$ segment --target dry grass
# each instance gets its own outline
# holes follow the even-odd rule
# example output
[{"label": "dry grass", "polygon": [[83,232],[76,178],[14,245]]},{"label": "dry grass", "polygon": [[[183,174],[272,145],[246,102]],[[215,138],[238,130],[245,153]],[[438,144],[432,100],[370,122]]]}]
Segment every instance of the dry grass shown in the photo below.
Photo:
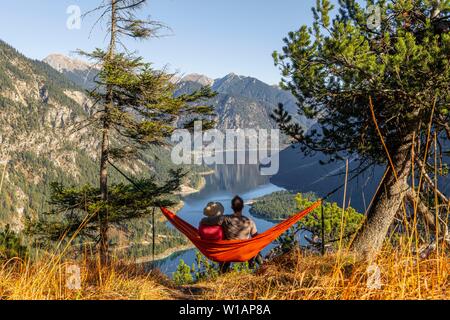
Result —
[{"label": "dry grass", "polygon": [[231,300],[250,299],[287,300],[349,300],[374,299],[378,300],[405,299],[449,299],[449,255],[441,255],[422,260],[400,251],[394,251],[386,249],[374,264],[378,266],[381,274],[380,281],[382,285],[380,289],[368,288],[368,264],[355,262],[351,257],[333,254],[325,257],[306,256],[299,252],[285,256],[267,265],[256,274],[230,274],[220,278],[212,283],[204,283],[197,285],[203,288],[204,294],[201,299],[220,299]]},{"label": "dry grass", "polygon": [[99,268],[95,262],[85,260],[81,265],[77,264],[80,268],[81,290],[72,290],[67,287],[67,282],[70,275],[66,268],[74,264],[70,262],[62,262],[56,257],[50,257],[33,264],[16,260],[12,260],[0,267],[0,300],[121,300],[153,300],[172,299],[178,296],[178,292],[163,284],[168,281],[159,273],[147,273],[135,267],[114,262],[110,268]]},{"label": "dry grass", "polygon": [[[71,290],[66,286],[67,268],[72,262],[61,262],[58,257],[47,257],[33,264],[15,260],[5,263],[0,269],[0,299],[59,300],[118,300],[131,299],[136,300],[187,299],[223,299],[227,300],[258,299],[296,300],[341,299],[449,299],[449,255],[442,252],[422,261],[407,250],[384,249],[375,263],[381,269],[381,289],[368,288],[368,264],[355,262],[351,257],[340,254],[330,254],[324,257],[307,255],[297,251],[279,258],[265,265],[255,274],[239,273],[231,273],[209,282],[178,288],[164,276],[157,272],[149,273],[134,266],[113,261],[111,268],[100,268],[95,261],[85,260],[81,265],[81,290]],[[192,296],[185,293],[192,292]]]}]

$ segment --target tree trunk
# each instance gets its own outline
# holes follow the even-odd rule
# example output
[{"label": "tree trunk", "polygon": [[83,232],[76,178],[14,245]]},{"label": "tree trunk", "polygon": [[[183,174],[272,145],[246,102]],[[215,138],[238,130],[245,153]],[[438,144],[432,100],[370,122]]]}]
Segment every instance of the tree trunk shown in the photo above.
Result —
[{"label": "tree trunk", "polygon": [[[103,127],[103,132],[101,152],[100,171],[100,189],[102,200],[106,203],[108,200],[108,172],[107,168],[109,148],[109,125],[105,119]],[[107,264],[108,260],[108,214],[107,210],[102,210],[99,215],[100,231],[100,256],[102,264]]]},{"label": "tree trunk", "polygon": [[369,260],[373,259],[380,250],[390,227],[398,211],[402,208],[405,194],[409,187],[408,182],[408,177],[410,174],[412,161],[411,160],[411,147],[412,135],[408,135],[403,141],[399,148],[393,148],[391,153],[393,165],[397,173],[396,177],[391,167],[382,185],[379,189],[375,196],[375,200],[368,213],[365,221],[352,244],[351,248],[352,252],[364,259]]},{"label": "tree trunk", "polygon": [[[105,108],[104,113],[102,143],[101,148],[100,171],[100,189],[102,200],[106,203],[108,200],[108,166],[110,143],[110,113],[113,106],[113,88],[110,86],[106,87],[107,93],[107,98],[105,102]],[[103,210],[99,213],[100,243],[100,257],[102,264],[108,264],[109,260],[108,229],[109,229],[108,216],[108,210]],[[110,43],[108,50],[108,59],[112,59],[114,57],[116,38],[116,25],[117,21],[116,16],[116,0],[111,0],[111,26],[110,30],[111,34]]]}]

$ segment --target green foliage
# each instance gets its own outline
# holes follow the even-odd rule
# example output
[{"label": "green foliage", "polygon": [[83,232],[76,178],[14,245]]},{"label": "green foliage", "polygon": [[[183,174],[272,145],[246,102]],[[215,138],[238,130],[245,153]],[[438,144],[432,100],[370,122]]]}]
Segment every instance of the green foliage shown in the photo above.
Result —
[{"label": "green foliage", "polygon": [[151,68],[151,64],[143,62],[142,59],[122,53],[117,53],[112,57],[106,52],[98,50],[88,56],[98,60],[103,66],[96,81],[97,87],[90,93],[93,99],[106,107],[101,112],[102,116],[93,119],[93,123],[98,123],[101,127],[106,123],[115,130],[116,136],[121,142],[120,146],[122,151],[127,147],[140,148],[154,144],[165,144],[167,139],[173,132],[173,123],[182,114],[201,113],[211,115],[211,108],[196,106],[189,104],[199,100],[213,97],[214,95],[210,89],[204,87],[200,92],[174,97],[175,85],[170,82],[172,75]]},{"label": "green foliage", "polygon": [[195,276],[195,281],[210,280],[215,278],[219,275],[220,271],[219,268],[219,264],[214,262],[209,261],[208,259],[199,252],[197,252],[196,255],[196,265],[193,265],[192,270]]},{"label": "green foliage", "polygon": [[243,263],[234,263],[232,267],[233,271],[237,273],[250,273],[251,271],[250,267],[249,262],[245,262]]},{"label": "green foliage", "polygon": [[[282,191],[265,196],[257,200],[251,210],[253,214],[260,215],[267,219],[277,220],[289,218],[290,216],[311,206],[317,199],[313,194],[294,194],[286,191]],[[328,242],[340,239],[342,231],[342,236],[346,237],[356,232],[364,218],[363,214],[360,214],[350,207],[344,211],[338,204],[325,202],[324,206],[325,230],[325,241]],[[278,242],[285,252],[297,244],[296,235],[301,229],[312,233],[312,238],[317,237],[321,237],[322,231],[322,212],[320,206],[300,221],[295,227],[284,234],[278,241]],[[344,226],[341,222],[343,218]]]},{"label": "green foliage", "polygon": [[[344,210],[336,203],[332,203],[326,202],[323,207],[324,211],[325,229],[325,242],[334,241],[338,240],[341,236],[346,237],[355,233],[360,226],[364,218],[364,216],[352,208],[350,207]],[[313,236],[321,236],[322,226],[322,215],[321,208],[316,208],[311,214],[307,216],[299,223],[299,227],[312,233]],[[310,199],[300,194],[295,197],[299,210],[306,209],[314,203]],[[344,225],[341,224],[343,220]]]},{"label": "green foliage", "polygon": [[[189,284],[200,281],[211,280],[217,278],[220,274],[220,265],[217,263],[209,260],[199,252],[196,252],[196,262],[190,267],[185,264],[184,260],[180,259],[179,264],[176,271],[173,276],[175,282],[180,285]],[[248,262],[244,263],[237,263],[233,264],[233,271],[237,273],[243,273],[250,272],[249,263]]]},{"label": "green foliage", "polygon": [[11,230],[9,225],[7,225],[4,231],[0,231],[0,260],[8,260],[14,258],[19,258],[24,259],[28,257],[28,252],[27,247],[23,245],[20,237],[15,233]]},{"label": "green foliage", "polygon": [[295,227],[294,227],[285,232],[285,233],[276,240],[277,245],[279,245],[271,252],[277,252],[277,251],[283,254],[291,251],[295,248],[299,247],[299,243],[297,235],[297,230],[300,230]]},{"label": "green foliage", "polygon": [[47,238],[53,241],[61,240],[65,236],[70,236],[74,235],[94,239],[98,237],[99,222],[98,217],[100,212],[108,212],[108,224],[119,225],[127,220],[147,217],[152,214],[152,209],[162,206],[170,206],[176,203],[174,198],[169,195],[178,189],[184,174],[180,171],[173,171],[171,179],[161,184],[154,183],[156,179],[151,178],[136,180],[136,186],[120,183],[111,185],[108,191],[108,201],[102,201],[101,190],[90,185],[80,187],[66,187],[60,183],[52,183],[51,188],[50,204],[52,208],[51,212],[45,213],[38,221],[29,221],[26,232],[43,239]]},{"label": "green foliage", "polygon": [[[283,220],[289,217],[294,213],[298,212],[298,204],[294,196],[291,192],[287,191],[279,191],[256,199],[256,202],[252,206],[250,210],[251,213],[262,217],[267,219],[274,220]],[[313,199],[314,195],[308,193],[305,197]]]},{"label": "green foliage", "polygon": [[303,151],[308,154],[322,152],[328,155],[331,161],[342,158],[349,158],[356,155],[366,168],[374,164],[386,164],[387,160],[369,109],[369,97],[374,101],[374,112],[391,154],[395,154],[401,145],[409,142],[414,131],[423,143],[427,134],[427,125],[432,118],[433,129],[441,133],[449,123],[448,107],[450,100],[450,14],[450,1],[410,0],[395,1],[383,0],[369,0],[365,4],[377,6],[382,10],[378,28],[369,28],[370,13],[356,0],[339,0],[339,13],[334,19],[330,19],[331,9],[330,0],[318,1],[313,11],[314,21],[312,28],[305,26],[287,35],[282,52],[275,52],[273,56],[283,75],[282,87],[292,92],[298,100],[300,114],[312,119],[318,119],[318,128],[306,132],[292,120],[281,105],[274,115],[282,130],[302,146]]}]

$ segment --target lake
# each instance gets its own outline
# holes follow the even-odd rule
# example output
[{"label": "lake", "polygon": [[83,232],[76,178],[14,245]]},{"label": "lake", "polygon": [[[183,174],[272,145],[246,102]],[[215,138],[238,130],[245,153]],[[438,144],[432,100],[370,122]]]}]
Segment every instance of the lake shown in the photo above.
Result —
[{"label": "lake", "polygon": [[[280,153],[280,170],[278,174],[272,177],[268,176],[260,176],[259,165],[217,165],[212,167],[214,174],[206,177],[206,185],[202,191],[184,198],[185,205],[178,215],[196,227],[201,219],[204,206],[211,201],[221,202],[227,210],[227,214],[231,213],[230,204],[232,198],[236,195],[240,195],[247,202],[256,198],[282,190],[287,190],[295,192],[313,192],[322,197],[332,190],[342,185],[345,180],[345,162],[341,161],[327,165],[321,165],[320,161],[326,160],[325,156],[319,154],[312,157],[304,157],[298,149],[287,148]],[[347,203],[361,213],[365,212],[383,174],[384,169],[380,167],[375,167],[360,175],[357,179],[349,181],[346,195]],[[195,250],[189,250],[184,252],[179,252],[159,262],[158,267],[165,273],[169,275],[176,271],[180,258],[190,265],[195,262]],[[272,227],[274,223],[252,216],[249,212],[250,206],[246,205],[245,214],[253,218],[260,233]],[[439,177],[439,185],[445,194],[450,195],[450,177]],[[327,199],[341,205],[343,197],[343,188]],[[357,161],[350,161],[350,170],[354,170],[358,165]]]},{"label": "lake", "polygon": [[[205,176],[206,181],[206,185],[199,193],[193,194],[183,198],[185,205],[178,213],[178,215],[193,225],[197,227],[203,216],[203,209],[208,202],[214,201],[222,203],[226,209],[226,214],[231,214],[231,200],[235,195],[239,195],[247,202],[262,196],[285,189],[276,186],[270,182],[271,176],[260,176],[259,165],[215,165],[210,167],[214,170],[214,174]],[[156,263],[156,265],[161,271],[170,276],[175,272],[181,258],[190,266],[195,262],[196,249],[186,251],[176,253],[169,257]],[[256,217],[249,213],[250,205],[245,205],[244,214],[252,218],[255,222],[259,232],[263,232],[273,226],[273,223]],[[265,252],[271,249],[273,245],[267,248]]]},{"label": "lake", "polygon": [[[239,195],[247,202],[277,191],[288,190],[295,192],[314,192],[319,196],[323,196],[344,182],[345,162],[340,162],[325,166],[318,164],[324,157],[300,157],[298,150],[288,148],[280,152],[280,172],[274,176],[262,176],[259,169],[259,165],[216,165],[211,167],[215,173],[211,175],[205,176],[206,182],[205,187],[199,192],[183,198],[185,205],[177,214],[193,225],[197,227],[203,216],[203,209],[208,202],[214,201],[221,202],[226,209],[226,214],[231,214],[231,200],[235,195]],[[361,195],[365,194],[370,198],[376,188],[379,180],[380,170],[376,171],[370,178],[361,179],[349,182],[348,195],[349,203],[360,212],[365,212],[365,206]],[[161,271],[170,276],[176,271],[180,259],[184,260],[187,265],[191,266],[195,261],[197,251],[193,249],[175,253],[169,257],[156,263],[156,265]],[[244,213],[255,221],[259,232],[263,232],[272,227],[275,223],[253,216],[249,211],[251,205],[246,205]],[[343,195],[342,189],[329,199],[342,204]],[[305,233],[299,233],[299,242],[306,246],[304,238]],[[263,251],[263,255],[274,247],[273,243]]]}]

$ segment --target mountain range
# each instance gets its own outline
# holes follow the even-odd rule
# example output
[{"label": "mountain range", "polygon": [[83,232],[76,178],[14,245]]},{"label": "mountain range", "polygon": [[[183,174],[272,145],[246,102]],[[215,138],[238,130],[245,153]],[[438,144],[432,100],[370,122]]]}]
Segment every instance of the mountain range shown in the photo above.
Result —
[{"label": "mountain range", "polygon": [[81,88],[87,89],[91,89],[95,87],[94,79],[97,74],[99,70],[98,66],[93,65],[81,60],[69,57],[62,54],[51,54],[42,60],[59,72],[63,74],[68,79]]},{"label": "mountain range", "polygon": [[[29,59],[7,44],[0,41],[0,228],[9,223],[14,231],[23,230],[25,217],[35,217],[48,209],[49,183],[60,182],[67,184],[97,184],[98,166],[98,133],[91,127],[74,132],[74,124],[86,118],[92,110],[86,90],[94,87],[94,80],[99,69],[83,61],[56,54],[52,54],[42,61]],[[209,86],[218,94],[207,103],[214,105],[218,129],[253,128],[271,129],[277,126],[269,117],[280,101],[305,129],[311,128],[315,123],[298,115],[296,101],[290,93],[251,77],[231,73],[222,78],[212,79],[202,74],[192,74],[173,78],[176,87],[175,96]],[[313,191],[322,196],[342,183],[342,167],[342,163],[324,167],[320,165],[323,155],[318,155],[312,158],[302,156],[298,150],[288,148],[281,153],[280,172],[272,178],[272,182],[289,190],[305,192]],[[132,164],[124,163],[120,166],[130,174],[141,175],[154,171],[163,180],[174,166],[170,159],[170,150],[155,146],[138,161]],[[381,168],[375,168],[370,173],[349,184],[348,193],[349,202],[361,212],[365,210],[383,172]],[[195,188],[202,183],[199,173],[205,168],[192,167],[185,186]],[[139,241],[145,241],[147,227],[140,223]],[[333,196],[331,200],[342,201],[342,190]],[[111,181],[121,181],[120,175],[111,172]],[[448,181],[442,181],[446,194],[450,192]],[[166,228],[162,222],[159,228]]]},{"label": "mountain range", "polygon": [[[97,184],[99,149],[99,133],[95,127],[86,127],[77,131],[75,124],[84,120],[93,111],[90,101],[85,92],[89,79],[80,87],[80,81],[91,68],[88,64],[62,56],[52,56],[44,62],[27,58],[11,46],[0,40],[0,217],[0,229],[8,223],[14,231],[22,231],[26,217],[35,217],[48,209],[47,201],[50,196],[50,182],[60,182],[67,185]],[[175,168],[170,159],[170,149],[155,146],[144,153],[139,161],[131,163],[120,163],[121,167],[130,174],[139,175],[147,175],[153,172],[162,180],[168,177],[169,169]],[[196,188],[201,182],[199,172],[206,168],[194,167],[189,170],[189,176],[185,182],[186,186]],[[112,170],[111,182],[124,181],[119,175]]]},{"label": "mountain range", "polygon": [[[74,124],[85,119],[92,110],[85,90],[93,88],[98,68],[83,61],[58,54],[50,55],[42,61],[27,58],[8,44],[0,40],[0,180],[4,171],[0,193],[0,227],[9,224],[18,232],[24,228],[24,217],[33,217],[46,210],[50,183],[55,181],[67,184],[97,183],[98,157],[98,143],[96,129],[87,128],[74,132]],[[296,107],[294,98],[291,94],[251,77],[240,76],[232,73],[215,81],[204,75],[194,74],[174,78],[176,85],[176,94],[190,92],[206,85],[210,86],[219,94],[208,102],[215,107],[219,129],[248,128],[275,128],[275,124],[269,117],[279,102],[283,102],[288,110],[294,111]],[[138,162],[131,164],[123,164],[123,169],[135,175],[159,170],[158,174],[163,180],[172,166],[169,149],[156,148],[151,150]],[[194,188],[200,183],[198,173],[202,168],[194,168],[186,185]],[[299,117],[298,121],[305,127],[311,126],[311,122]],[[121,179],[118,175],[112,173],[112,181]],[[7,166],[2,165],[6,159]]]},{"label": "mountain range", "polygon": [[[279,103],[283,103],[287,111],[294,115],[295,120],[307,130],[314,122],[297,115],[296,98],[290,93],[272,85],[267,84],[253,77],[241,76],[231,73],[222,78],[214,79],[202,74],[190,74],[183,76],[174,76],[173,81],[176,85],[176,95],[192,92],[198,90],[203,86],[211,86],[213,91],[217,92],[217,96],[207,102],[215,108],[218,129],[230,129],[243,128],[264,129],[277,128],[270,116]],[[98,68],[82,61],[70,58],[60,54],[53,54],[42,60],[78,85],[86,89],[94,88],[94,79]]]}]

